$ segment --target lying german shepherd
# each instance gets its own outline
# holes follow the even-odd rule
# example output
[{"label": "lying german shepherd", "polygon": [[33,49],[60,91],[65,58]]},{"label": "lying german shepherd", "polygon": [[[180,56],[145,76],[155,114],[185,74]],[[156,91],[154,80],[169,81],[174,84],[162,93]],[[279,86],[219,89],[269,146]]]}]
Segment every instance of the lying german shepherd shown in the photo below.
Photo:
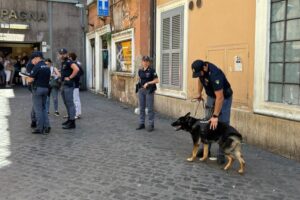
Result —
[{"label": "lying german shepherd", "polygon": [[220,147],[224,152],[228,160],[228,162],[224,168],[224,170],[228,170],[232,165],[235,158],[239,161],[240,165],[240,169],[237,171],[241,174],[244,173],[245,162],[242,155],[241,150],[242,135],[235,129],[231,126],[221,122],[218,122],[217,128],[214,130],[210,129],[210,125],[208,120],[198,119],[191,117],[189,112],[186,115],[181,117],[170,125],[176,127],[176,131],[183,130],[191,133],[192,138],[194,146],[192,152],[192,156],[187,159],[190,162],[195,160],[198,150],[200,144],[200,140],[203,144],[204,142],[203,157],[199,159],[204,162],[208,157],[208,146],[210,143],[217,142],[219,143]]}]

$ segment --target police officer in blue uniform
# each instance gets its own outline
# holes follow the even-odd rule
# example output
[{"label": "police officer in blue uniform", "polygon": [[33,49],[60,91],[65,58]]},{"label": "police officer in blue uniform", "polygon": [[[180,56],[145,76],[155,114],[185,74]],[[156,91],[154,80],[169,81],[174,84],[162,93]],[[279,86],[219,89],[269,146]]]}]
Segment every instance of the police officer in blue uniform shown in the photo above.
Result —
[{"label": "police officer in blue uniform", "polygon": [[[207,106],[214,107],[213,114],[209,121],[210,121],[210,128],[213,129],[217,128],[218,121],[223,122],[229,124],[230,122],[230,116],[232,101],[232,95],[233,93],[230,84],[222,71],[212,63],[199,60],[197,60],[192,63],[193,78],[199,78],[199,96],[195,99],[202,100],[202,91],[204,87],[207,97]],[[218,157],[217,155],[217,160],[219,164],[225,164],[225,158],[224,153],[219,147]],[[202,157],[203,149],[200,149],[198,153],[198,157]]]},{"label": "police officer in blue uniform", "polygon": [[47,66],[43,60],[43,53],[39,51],[36,51],[32,53],[31,57],[31,61],[34,66],[31,71],[30,76],[27,81],[32,84],[33,106],[36,117],[36,129],[31,132],[34,134],[41,134],[45,133],[47,134],[49,133],[51,128],[50,127],[49,120],[46,108],[46,103],[49,85],[50,75],[50,70]]},{"label": "police officer in blue uniform", "polygon": [[63,82],[62,87],[62,98],[66,107],[68,115],[68,120],[61,125],[63,125],[63,129],[72,129],[76,128],[75,121],[75,119],[76,111],[74,102],[73,93],[75,86],[75,80],[76,76],[79,71],[79,69],[76,63],[72,61],[68,58],[68,54],[67,49],[63,48],[59,50],[59,56],[62,62],[61,73],[61,77]]},{"label": "police officer in blue uniform", "polygon": [[[33,105],[32,104],[31,117],[31,128],[35,128],[37,127],[36,122],[36,116],[35,114]],[[33,65],[30,58],[27,64],[26,62],[26,73],[29,74],[30,74],[34,66],[34,63]],[[28,88],[32,95],[32,103],[33,101],[32,86],[33,85],[28,85]]]},{"label": "police officer in blue uniform", "polygon": [[138,88],[139,105],[140,111],[140,116],[139,125],[136,130],[140,130],[145,128],[145,108],[148,107],[149,127],[147,128],[148,132],[152,132],[154,129],[154,108],[153,110],[154,104],[154,93],[156,89],[156,83],[159,83],[158,77],[155,71],[151,66],[150,68],[150,62],[151,60],[149,56],[143,56],[142,61],[142,67],[138,72],[139,79]]}]

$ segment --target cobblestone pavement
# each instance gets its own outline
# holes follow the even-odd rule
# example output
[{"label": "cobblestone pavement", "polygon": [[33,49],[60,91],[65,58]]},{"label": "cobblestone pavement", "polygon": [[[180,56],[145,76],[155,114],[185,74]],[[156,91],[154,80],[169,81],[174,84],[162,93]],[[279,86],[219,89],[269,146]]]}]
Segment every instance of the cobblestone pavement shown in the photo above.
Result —
[{"label": "cobblestone pavement", "polygon": [[[192,142],[189,135],[184,132],[175,132],[170,125],[172,120],[158,115],[155,132],[135,131],[137,123],[137,116],[133,114],[133,109],[121,104],[87,92],[81,92],[83,107],[83,118],[77,121],[77,129],[71,131],[61,130],[62,117],[55,117],[52,112],[50,116],[52,128],[51,135],[32,135],[29,126],[30,122],[29,117],[31,106],[30,96],[27,90],[19,88],[14,90],[8,89],[0,89],[0,200],[55,200],[85,200],[89,199],[102,200],[118,199],[155,200],[223,199],[255,199],[259,200],[276,199],[300,199],[300,163],[270,153],[249,145],[243,146],[245,160],[247,164],[245,175],[241,176],[236,171],[238,167],[236,163],[231,171],[225,172],[214,161],[189,163],[184,160],[191,154]],[[64,110],[60,101],[60,110],[63,115]]]}]

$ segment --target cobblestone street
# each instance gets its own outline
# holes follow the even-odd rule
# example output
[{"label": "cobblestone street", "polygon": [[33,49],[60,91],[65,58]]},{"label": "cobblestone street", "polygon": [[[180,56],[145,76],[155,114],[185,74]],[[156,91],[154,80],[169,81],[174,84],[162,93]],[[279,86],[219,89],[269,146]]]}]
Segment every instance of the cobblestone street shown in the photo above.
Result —
[{"label": "cobblestone street", "polygon": [[59,100],[61,116],[57,117],[53,115],[53,106],[51,101],[50,116],[50,121],[52,129],[50,135],[31,135],[30,121],[31,99],[30,94],[26,89],[19,88],[15,89],[0,89],[0,200],[86,200],[90,199],[97,200],[121,199],[153,200],[234,199],[265,200],[300,199],[300,163],[273,154],[247,144],[243,145],[243,150],[246,163],[246,173],[242,176],[237,173],[237,162],[227,173],[214,161],[208,161],[204,163],[198,161],[191,163],[185,161],[192,151],[192,142],[189,134],[181,131],[176,133],[170,125],[173,120],[163,116],[157,116],[155,131],[151,133],[135,130],[138,120],[137,115],[133,114],[133,108],[88,92],[81,92],[81,99],[83,106],[83,118],[76,121],[77,129],[69,131],[63,130],[61,126],[65,112],[61,99]]}]

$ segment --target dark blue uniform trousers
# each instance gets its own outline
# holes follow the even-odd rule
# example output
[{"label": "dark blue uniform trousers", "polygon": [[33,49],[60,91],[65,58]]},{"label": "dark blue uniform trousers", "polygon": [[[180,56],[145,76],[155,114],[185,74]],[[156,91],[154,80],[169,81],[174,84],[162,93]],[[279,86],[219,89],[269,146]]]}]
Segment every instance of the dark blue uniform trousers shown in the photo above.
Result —
[{"label": "dark blue uniform trousers", "polygon": [[43,131],[44,128],[50,127],[49,120],[46,108],[46,103],[48,92],[48,88],[38,87],[36,87],[38,88],[32,91],[33,97],[33,106],[36,120],[37,124],[37,129],[41,131]]},{"label": "dark blue uniform trousers", "polygon": [[76,113],[74,101],[73,96],[74,87],[65,86],[65,84],[62,89],[62,91],[61,93],[63,101],[66,107],[69,119],[70,120],[74,120],[75,118]]},{"label": "dark blue uniform trousers", "polygon": [[148,110],[148,114],[149,124],[150,126],[154,126],[154,115],[155,117],[153,106],[154,108],[154,91],[153,93],[149,93],[149,91],[143,88],[140,88],[138,92],[139,99],[140,117],[140,124],[145,124],[145,109],[147,106]]},{"label": "dark blue uniform trousers", "polygon": [[[220,115],[219,116],[219,121],[225,123],[229,125],[230,123],[230,117],[232,101],[232,95],[230,98],[224,99]],[[207,96],[207,106],[212,107],[214,106],[215,102],[215,98],[214,98]],[[218,154],[219,156],[223,156],[224,154],[224,152],[219,148]],[[211,146],[210,144],[209,148],[209,150]]]},{"label": "dark blue uniform trousers", "polygon": [[[36,115],[34,109],[34,105],[32,105],[31,116],[31,120],[32,122],[36,122],[37,120],[36,119]],[[32,93],[32,103],[34,100],[33,99],[34,95]]]}]

